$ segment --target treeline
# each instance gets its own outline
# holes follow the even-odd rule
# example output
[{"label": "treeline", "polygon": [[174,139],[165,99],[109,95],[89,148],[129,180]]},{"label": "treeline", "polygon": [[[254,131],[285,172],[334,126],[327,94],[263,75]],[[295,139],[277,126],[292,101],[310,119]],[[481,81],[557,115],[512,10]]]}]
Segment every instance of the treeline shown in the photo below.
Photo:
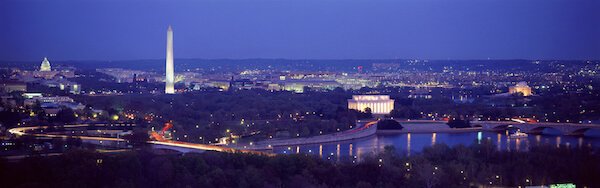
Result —
[{"label": "treeline", "polygon": [[529,152],[499,151],[493,144],[485,143],[468,146],[458,146],[451,148],[445,145],[437,145],[425,149],[420,153],[409,156],[400,154],[391,147],[386,147],[384,152],[364,157],[361,161],[345,160],[338,162],[326,161],[310,155],[300,154],[271,157],[246,154],[239,154],[208,152],[200,154],[170,155],[156,155],[145,150],[116,154],[103,154],[80,150],[73,150],[60,156],[50,157],[32,157],[16,162],[0,161],[0,181],[4,187],[303,187],[461,187],[496,186],[500,185],[513,187],[531,185],[547,185],[555,183],[575,183],[579,187],[600,187],[600,179],[596,178],[600,171],[600,158],[597,152],[587,148],[577,149],[546,147],[532,148]]},{"label": "treeline", "polygon": [[354,126],[357,119],[371,118],[371,113],[364,113],[347,109],[347,99],[351,99],[351,93],[338,90],[329,92],[310,92],[302,94],[298,94],[291,92],[273,92],[256,89],[254,90],[235,90],[224,92],[212,91],[192,92],[175,95],[131,95],[102,97],[76,96],[76,100],[91,106],[96,109],[103,109],[110,114],[120,114],[124,113],[135,114],[136,119],[151,120],[150,125],[160,128],[164,122],[172,120],[176,131],[175,137],[189,141],[198,141],[199,136],[205,140],[213,140],[228,135],[227,129],[238,135],[245,135],[254,132],[260,132],[259,138],[264,138],[276,135],[279,132],[286,132],[286,135],[305,136],[324,134],[349,129]]}]

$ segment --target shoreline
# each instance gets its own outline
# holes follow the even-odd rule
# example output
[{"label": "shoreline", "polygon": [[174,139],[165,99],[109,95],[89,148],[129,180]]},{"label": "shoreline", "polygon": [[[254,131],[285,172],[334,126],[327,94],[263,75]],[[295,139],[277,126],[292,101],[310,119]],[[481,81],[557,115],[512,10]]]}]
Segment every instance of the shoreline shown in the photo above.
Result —
[{"label": "shoreline", "polygon": [[457,133],[474,132],[483,131],[482,127],[472,127],[470,128],[456,128],[438,129],[432,130],[434,129],[412,129],[392,130],[378,130],[377,129],[376,134],[391,134],[412,133]]},{"label": "shoreline", "polygon": [[402,122],[403,130],[377,130],[375,126],[351,135],[346,135],[338,133],[310,137],[275,140],[267,140],[258,142],[253,146],[246,149],[257,150],[269,150],[274,147],[296,145],[307,145],[314,144],[338,142],[359,139],[366,137],[381,135],[392,134],[422,133],[461,133],[482,131],[483,127],[459,128],[451,128],[444,123],[434,122]]}]

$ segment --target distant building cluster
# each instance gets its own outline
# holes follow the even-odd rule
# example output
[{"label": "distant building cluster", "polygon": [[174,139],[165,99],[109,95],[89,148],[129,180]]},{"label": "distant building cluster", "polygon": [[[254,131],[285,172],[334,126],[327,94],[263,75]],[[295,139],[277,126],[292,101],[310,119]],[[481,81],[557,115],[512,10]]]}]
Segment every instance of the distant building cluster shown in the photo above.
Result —
[{"label": "distant building cluster", "polygon": [[23,78],[24,79],[29,80],[37,78],[40,79],[45,79],[49,80],[52,79],[71,78],[75,77],[75,72],[69,69],[56,70],[52,70],[51,64],[47,58],[45,56],[39,68],[39,70],[33,71],[24,71],[20,72],[20,73]]},{"label": "distant building cluster", "polygon": [[23,92],[27,91],[27,87],[26,83],[20,81],[10,80],[5,80],[0,83],[0,91],[2,91],[4,93],[10,93],[15,91],[19,91]]},{"label": "distant building cluster", "polygon": [[144,71],[136,70],[131,70],[119,68],[105,68],[103,69],[96,69],[97,72],[103,73],[109,75],[113,77],[117,83],[125,83],[140,82],[144,82],[155,81],[156,79],[160,79],[158,75],[149,73]]},{"label": "distant building cluster", "polygon": [[27,91],[27,83],[40,84],[48,87],[55,88],[66,91],[73,94],[81,94],[81,85],[77,83],[68,80],[68,78],[75,78],[75,73],[73,69],[67,68],[59,70],[55,69],[53,70],[51,66],[50,61],[45,57],[42,61],[40,66],[38,70],[33,71],[13,69],[13,73],[11,76],[11,80],[3,81],[2,88],[4,92],[9,93],[13,91],[20,91],[24,92]]},{"label": "distant building cluster", "polygon": [[221,75],[200,75],[182,74],[186,75],[184,83],[194,90],[201,90],[205,88],[218,88],[222,90],[235,89],[262,89],[272,91],[289,91],[297,93],[304,93],[306,89],[317,91],[329,91],[337,88],[348,89],[359,89],[363,87],[375,87],[377,83],[361,78],[357,79],[352,75],[342,75],[335,73],[322,72],[312,73],[288,73],[276,72],[254,71],[244,71],[238,75],[230,75],[228,79]]},{"label": "distant building cluster", "polygon": [[389,95],[353,95],[352,99],[348,99],[348,108],[363,112],[365,112],[367,108],[370,109],[372,114],[386,115],[390,113],[394,108],[394,100],[390,99]]},{"label": "distant building cluster", "polygon": [[24,103],[23,101],[24,106],[32,107],[38,104],[43,109],[46,116],[53,117],[57,115],[62,108],[69,108],[74,111],[79,111],[84,109],[85,105],[76,102],[71,98],[67,96],[58,96],[46,97],[39,93],[24,93],[23,96],[25,98]]}]

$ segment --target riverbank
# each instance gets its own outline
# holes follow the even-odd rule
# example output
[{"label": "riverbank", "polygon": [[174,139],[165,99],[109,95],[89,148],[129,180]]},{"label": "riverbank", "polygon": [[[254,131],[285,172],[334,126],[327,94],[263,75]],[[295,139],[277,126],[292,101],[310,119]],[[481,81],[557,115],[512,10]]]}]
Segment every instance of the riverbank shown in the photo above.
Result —
[{"label": "riverbank", "polygon": [[448,126],[445,122],[413,122],[405,121],[400,123],[404,128],[400,130],[377,130],[376,134],[389,134],[412,133],[456,133],[473,132],[482,131],[482,127],[460,128],[452,128]]},{"label": "riverbank", "polygon": [[416,133],[460,133],[481,131],[482,127],[462,128],[450,128],[445,122],[431,121],[408,121],[400,122],[404,128],[401,130],[377,130],[374,120],[369,126],[360,125],[356,128],[348,131],[343,132],[317,136],[302,138],[280,139],[266,140],[255,143],[250,146],[245,146],[244,149],[259,150],[269,150],[274,147],[281,146],[300,145],[319,144],[324,143],[345,141],[362,138],[379,134],[393,134]]},{"label": "riverbank", "polygon": [[260,150],[270,150],[274,147],[278,146],[301,145],[313,144],[335,142],[344,141],[362,138],[374,135],[376,134],[376,121],[367,122],[357,123],[357,127],[343,132],[323,135],[316,136],[303,138],[279,139],[266,140],[262,141],[256,143],[251,146],[247,146],[243,149]]}]

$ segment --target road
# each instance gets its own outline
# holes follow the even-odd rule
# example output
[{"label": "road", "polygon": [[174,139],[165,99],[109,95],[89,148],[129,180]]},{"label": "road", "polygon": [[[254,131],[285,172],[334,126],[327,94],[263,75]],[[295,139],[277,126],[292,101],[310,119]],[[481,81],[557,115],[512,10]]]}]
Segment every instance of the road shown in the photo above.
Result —
[{"label": "road", "polygon": [[[205,151],[213,151],[235,153],[246,153],[262,155],[271,156],[275,155],[275,154],[257,151],[240,149],[235,149],[221,146],[217,146],[202,144],[191,143],[176,141],[148,141],[147,144],[158,145],[162,145],[166,146],[183,148],[188,149],[195,149]],[[40,126],[36,127],[21,127],[9,129],[9,133],[20,136],[27,135],[39,137],[58,138],[78,138],[82,140],[101,141],[109,141],[126,142],[127,140],[120,138],[101,137],[87,136],[74,136],[53,134],[33,133],[26,133],[29,131],[48,128],[48,126]],[[78,125],[65,125],[64,128],[82,127],[89,126],[85,124],[80,124]]]},{"label": "road", "polygon": [[341,132],[334,133],[309,137],[300,138],[282,139],[278,139],[266,140],[258,142],[248,148],[259,150],[269,150],[276,146],[300,145],[311,144],[334,142],[349,140],[367,137],[376,134],[376,126],[377,120],[366,122],[358,122],[356,127],[352,129]]}]

